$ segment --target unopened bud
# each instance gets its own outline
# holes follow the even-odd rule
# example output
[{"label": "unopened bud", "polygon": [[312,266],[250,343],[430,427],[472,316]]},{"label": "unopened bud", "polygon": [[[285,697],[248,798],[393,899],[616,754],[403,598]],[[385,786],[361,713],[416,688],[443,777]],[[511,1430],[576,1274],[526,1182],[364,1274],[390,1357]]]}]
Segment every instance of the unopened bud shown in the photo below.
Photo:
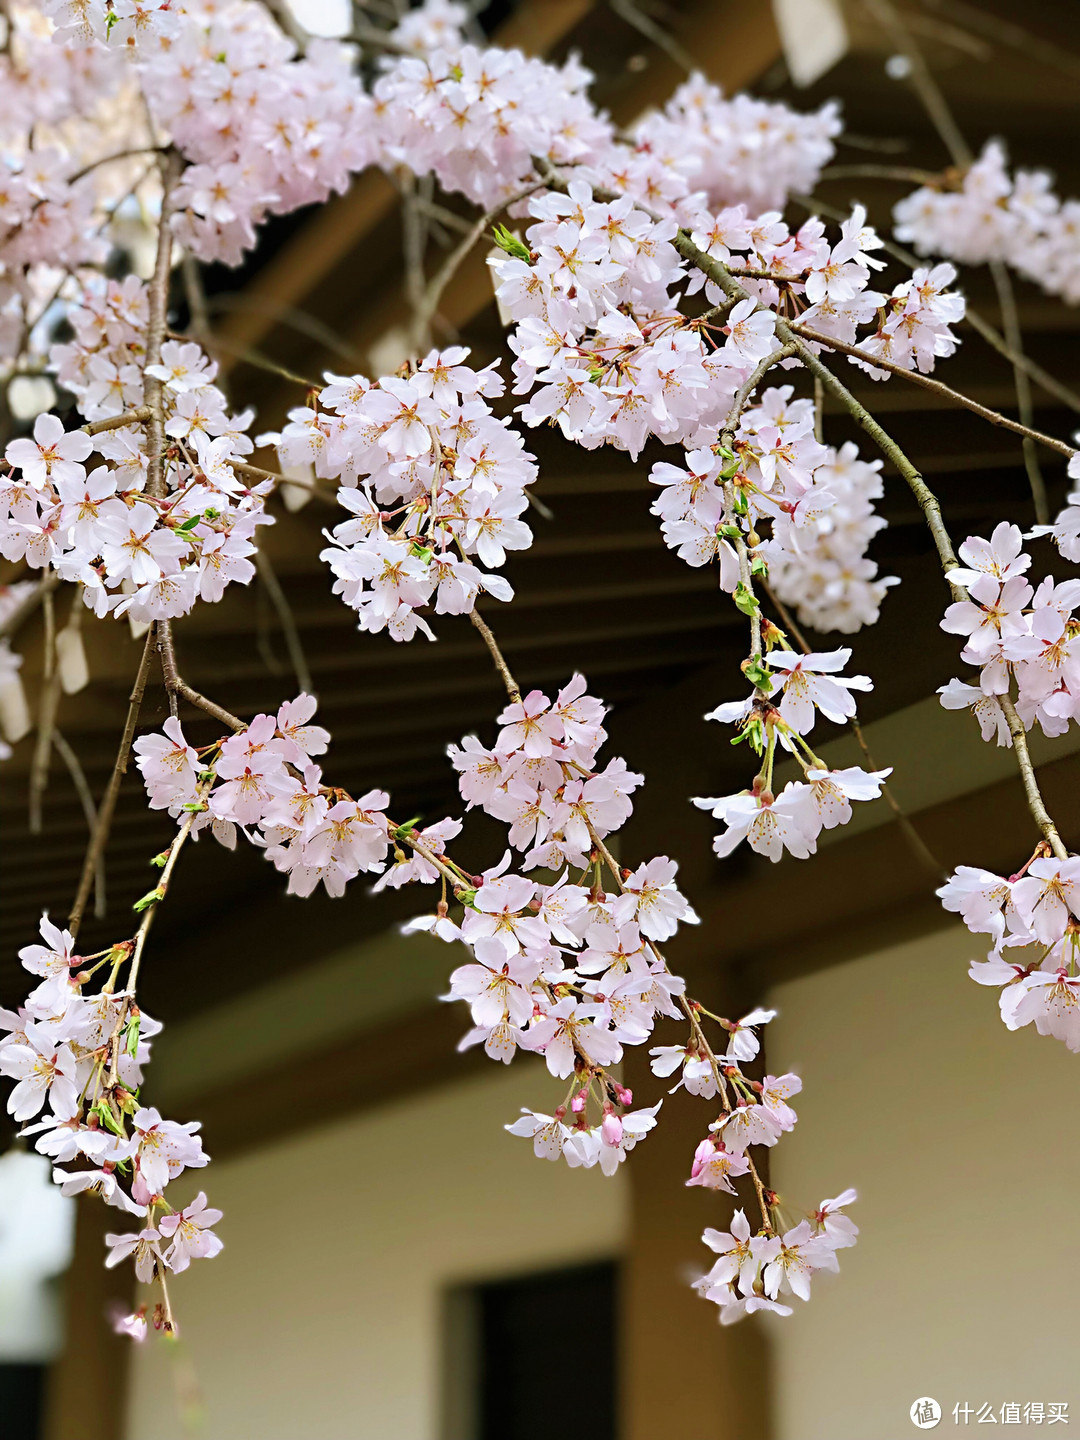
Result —
[{"label": "unopened bud", "polygon": [[611,1146],[617,1146],[621,1144],[623,1136],[623,1126],[621,1118],[613,1112],[604,1115],[601,1125],[601,1134],[603,1142]]}]

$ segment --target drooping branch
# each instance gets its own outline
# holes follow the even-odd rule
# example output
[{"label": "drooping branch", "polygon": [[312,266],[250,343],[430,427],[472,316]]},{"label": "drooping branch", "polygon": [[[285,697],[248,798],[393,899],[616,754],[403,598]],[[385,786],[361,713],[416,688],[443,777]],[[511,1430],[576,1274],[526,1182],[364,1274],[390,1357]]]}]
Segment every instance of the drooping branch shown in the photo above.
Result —
[{"label": "drooping branch", "polygon": [[179,159],[170,151],[161,159],[162,194],[154,272],[147,291],[148,315],[143,380],[144,407],[149,411],[145,424],[148,459],[146,490],[151,497],[161,499],[165,497],[163,387],[162,381],[147,373],[148,367],[159,365],[167,326],[168,295],[173,249],[171,222],[173,190],[178,178]]},{"label": "drooping branch", "polygon": [[73,936],[77,936],[92,886],[106,846],[120,788],[127,767],[155,645],[154,626],[148,632],[129,700],[129,704],[113,769],[97,812],[96,821],[87,847],[76,895],[69,913],[67,927]]},{"label": "drooping branch", "polygon": [[506,688],[512,703],[517,704],[521,701],[520,689],[509,668],[507,663],[500,650],[492,631],[474,607],[469,613],[470,620],[481,636],[495,664],[497,670]]},{"label": "drooping branch", "polygon": [[791,322],[790,327],[794,333],[815,344],[821,345],[897,376],[979,416],[994,426],[1006,429],[1069,458],[1078,453],[1074,446],[1001,414],[932,377],[904,367],[852,345],[829,336],[797,322]]}]

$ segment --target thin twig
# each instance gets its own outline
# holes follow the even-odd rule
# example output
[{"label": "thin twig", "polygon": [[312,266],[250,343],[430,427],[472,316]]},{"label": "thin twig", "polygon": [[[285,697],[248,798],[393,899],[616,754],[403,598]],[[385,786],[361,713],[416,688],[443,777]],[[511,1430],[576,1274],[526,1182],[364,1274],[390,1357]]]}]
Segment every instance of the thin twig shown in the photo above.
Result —
[{"label": "thin twig", "polygon": [[404,273],[403,288],[411,311],[410,336],[411,348],[425,353],[431,346],[430,316],[424,314],[426,287],[424,262],[427,234],[427,217],[417,205],[417,179],[410,173],[403,177],[402,190],[402,250]]},{"label": "thin twig", "polygon": [[166,488],[163,461],[164,438],[163,383],[147,373],[148,367],[159,365],[167,326],[167,309],[172,256],[172,237],[171,222],[173,189],[178,178],[178,158],[169,153],[161,161],[162,194],[154,272],[148,287],[148,315],[145,350],[143,395],[144,405],[150,412],[146,422],[148,458],[146,489],[148,496],[159,499],[164,498]]},{"label": "thin twig", "polygon": [[293,611],[267,554],[261,548],[256,555],[258,572],[279,619],[290,660],[294,670],[299,688],[303,692],[315,695],[314,686]]},{"label": "thin twig", "polygon": [[[948,577],[958,566],[950,535],[944,523],[938,498],[926,483],[918,469],[897,443],[789,325],[777,317],[774,334],[783,342],[795,340],[797,354],[804,364],[842,404],[896,468],[911,490],[922,510],[934,541],[944,575],[954,598],[959,601],[967,598],[966,589]],[[679,230],[673,242],[680,254],[716,283],[726,295],[746,296],[744,290],[723,264],[700,249],[685,230]],[[1020,739],[1014,738],[1014,750],[1031,812],[1042,833],[1050,840],[1048,827],[1062,844],[1041,796],[1027,750],[1026,735],[1017,716]]]},{"label": "thin twig", "polygon": [[701,68],[689,53],[674,37],[669,30],[641,10],[634,0],[609,0],[611,8],[617,15],[665,53],[681,69],[688,75],[692,75]]},{"label": "thin twig", "polygon": [[819,180],[826,181],[857,179],[881,179],[943,189],[947,182],[947,176],[941,172],[936,172],[910,166],[865,163],[830,165],[820,173]]},{"label": "thin twig", "polygon": [[0,625],[0,640],[14,635],[33,614],[46,597],[59,583],[59,576],[56,571],[50,569],[45,571],[41,579],[25,596]]},{"label": "thin twig", "polygon": [[[897,40],[909,60],[913,87],[957,166],[966,168],[972,164],[974,157],[952,114],[944,94],[931,74],[906,24],[890,0],[865,0],[870,9]],[[1024,353],[1014,289],[1006,267],[1000,260],[991,260],[990,270],[998,297],[1006,343],[1016,357]],[[1033,434],[1029,433],[1023,437],[1022,447],[1037,523],[1046,525],[1050,519],[1046,488],[1033,442]],[[1020,421],[1030,433],[1034,417],[1029,378],[1022,365],[1014,362],[1013,372]]]},{"label": "thin twig", "polygon": [[[1001,333],[985,319],[981,313],[966,302],[963,323],[968,323],[989,344],[1008,359],[1013,366],[1020,366],[1044,391],[1080,414],[1080,395],[1071,390],[1025,354],[1019,354],[1011,350]],[[807,211],[839,222],[848,218],[846,212],[812,195],[792,194],[789,198]],[[890,239],[881,238],[881,247],[886,253],[913,270],[923,267],[927,264],[926,257],[920,257]]]},{"label": "thin twig", "polygon": [[1057,44],[1046,41],[1023,28],[993,13],[985,6],[968,3],[964,0],[923,0],[923,4],[930,8],[951,13],[958,22],[1007,50],[1010,66],[1016,53],[1025,54],[1040,66],[1056,69],[1075,81],[1080,79],[1080,57]]},{"label": "thin twig", "polygon": [[[896,798],[889,783],[885,780],[882,784],[882,793],[916,858],[936,877],[947,878],[949,872],[934,855]],[[812,648],[788,609],[767,582],[763,582],[762,587],[779,616],[785,629],[794,639],[800,650],[807,655],[812,653]],[[860,723],[854,715],[849,718],[848,723],[870,771],[875,773],[879,768],[870,750]]]},{"label": "thin twig", "polygon": [[99,167],[124,159],[147,155],[158,155],[164,153],[163,148],[156,146],[141,146],[127,149],[105,156],[86,165],[67,178],[66,183],[72,185]]},{"label": "thin twig", "polygon": [[[989,267],[998,297],[1005,339],[1011,351],[1018,356],[1023,355],[1023,340],[1014,288],[1007,268],[1002,260],[990,260]],[[1050,514],[1045,481],[1040,468],[1034,441],[1025,435],[1022,440],[1022,450],[1032,496],[1036,524],[1049,524]],[[1034,418],[1030,379],[1022,366],[1014,363],[1013,371],[1019,419],[1025,425],[1031,428]]]},{"label": "thin twig", "polygon": [[[76,754],[61,732],[54,726],[52,734],[52,743],[67,769],[83,809],[90,836],[94,835],[98,822],[98,813],[85,772]],[[102,850],[97,854],[94,875],[94,916],[98,919],[104,918],[106,911],[106,871],[104,854]]]},{"label": "thin twig", "polygon": [[1013,351],[1000,333],[984,319],[980,313],[967,304],[964,319],[983,339],[1001,354],[1016,368],[1022,369],[1047,393],[1075,412],[1080,414],[1080,397],[1026,354]]},{"label": "thin twig", "polygon": [[477,218],[469,228],[460,244],[449,254],[414,303],[413,324],[413,338],[417,349],[424,349],[430,342],[430,327],[445,289],[476,244],[504,211],[545,186],[546,180],[538,180],[509,196]]},{"label": "thin twig", "polygon": [[492,631],[474,607],[469,613],[470,620],[483,639],[513,704],[521,703],[521,694],[520,689],[507,664],[499,648]]},{"label": "thin twig", "polygon": [[1075,447],[991,409],[947,385],[918,371],[909,369],[798,323],[790,323],[791,331],[807,340],[859,360],[868,365],[885,370],[978,415],[992,425],[1009,430],[1056,452],[1071,458],[1077,451]]},{"label": "thin twig", "polygon": [[155,626],[156,636],[156,648],[159,655],[165,687],[172,705],[177,699],[183,699],[193,706],[202,710],[237,733],[247,728],[246,723],[190,686],[179,676],[170,621],[158,621]]},{"label": "thin twig", "polygon": [[1068,852],[1061,839],[1058,830],[1047,809],[1038,786],[1028,748],[1026,730],[1009,695],[1000,695],[998,699],[1005,717],[1013,743],[1013,750],[1020,771],[1028,806],[1039,828],[1058,859],[1063,860],[1068,858]]},{"label": "thin twig", "polygon": [[966,170],[973,163],[974,157],[961,130],[957,124],[943,93],[931,73],[921,52],[891,0],[863,0],[863,4],[886,31],[908,62],[910,82],[938,132],[954,164]]},{"label": "thin twig", "polygon": [[128,709],[113,769],[97,813],[97,819],[87,847],[76,896],[69,914],[67,927],[73,935],[77,935],[101,857],[104,853],[123,777],[126,772],[135,731],[155,646],[155,631],[152,625],[148,633],[130,696]]},{"label": "thin twig", "polygon": [[44,652],[43,675],[38,707],[36,739],[29,777],[29,829],[31,834],[41,834],[43,796],[48,784],[49,765],[52,749],[52,734],[61,691],[60,675],[56,650],[55,610],[52,590],[43,594],[44,631],[43,642]]}]

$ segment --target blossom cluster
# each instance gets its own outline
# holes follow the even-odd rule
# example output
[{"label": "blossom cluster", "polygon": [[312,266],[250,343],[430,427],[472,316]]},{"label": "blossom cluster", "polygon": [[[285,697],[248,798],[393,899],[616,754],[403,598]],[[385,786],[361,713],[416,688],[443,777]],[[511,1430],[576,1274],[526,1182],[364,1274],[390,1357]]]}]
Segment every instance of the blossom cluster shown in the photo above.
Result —
[{"label": "blossom cluster", "polygon": [[[804,738],[814,727],[818,713],[838,725],[850,720],[857,712],[852,690],[871,690],[869,677],[839,675],[852,656],[848,649],[804,655],[783,647],[768,652],[754,677],[755,690],[749,700],[724,703],[705,718],[739,726],[740,734],[764,760],[751,788],[729,796],[695,798],[693,803],[727,825],[714,841],[714,851],[723,858],[745,839],[752,850],[778,862],[785,850],[801,859],[815,852],[820,832],[851,821],[851,802],[876,800],[891,770],[866,771],[856,765],[832,770],[815,754]],[[777,794],[772,785],[777,746],[793,756],[805,778],[787,782]]]},{"label": "blossom cluster", "polygon": [[105,262],[112,239],[103,233],[108,218],[147,161],[131,159],[101,167],[103,159],[128,147],[147,144],[134,95],[119,57],[100,47],[90,50],[52,45],[47,23],[36,6],[13,2],[0,21],[7,31],[0,52],[0,299],[0,362],[14,358],[25,345],[34,325],[47,310],[65,273]]},{"label": "blossom cluster", "polygon": [[1080,959],[1078,948],[1080,924],[1080,858],[1058,859],[1047,853],[1049,847],[1040,844],[1034,856],[1017,874],[1004,877],[978,867],[960,866],[938,893],[946,910],[959,914],[972,934],[992,936],[993,944],[985,960],[972,962],[968,974],[979,984],[1000,989],[999,1004],[1002,1021],[1012,1031],[1033,1023],[1039,1034],[1060,1039],[1071,1052],[1080,1052]]},{"label": "blossom cluster", "polygon": [[[634,1110],[632,1093],[612,1074],[626,1046],[648,1042],[659,1016],[691,1023],[687,1043],[651,1050],[656,1075],[682,1070],[677,1087],[722,1103],[723,1111],[694,1157],[688,1184],[731,1190],[730,1177],[751,1173],[750,1146],[771,1145],[796,1122],[787,1100],[802,1086],[795,1074],[750,1081],[741,1068],[759,1052],[756,1029],[775,1013],[757,1010],[735,1022],[719,1020],[727,1045],[719,1059],[707,1042],[682,978],[671,972],[658,946],[698,918],[676,884],[677,864],[660,855],[632,869],[617,867],[604,841],[630,818],[632,793],[643,780],[616,757],[598,769],[605,708],[578,674],[552,700],[537,691],[509,701],[491,749],[472,736],[449,750],[467,808],[479,807],[508,827],[509,847],[500,862],[476,876],[462,869],[446,851],[462,827],[456,819],[398,825],[386,817],[387,795],[375,791],[357,801],[323,783],[314,761],[329,745],[328,732],[311,723],[316,702],[305,694],[198,752],[189,745],[177,720],[166,720],[163,733],[142,736],[134,747],[152,808],[166,809],[192,831],[208,828],[229,846],[243,829],[290,878],[290,891],[308,895],[320,879],[335,896],[360,870],[382,874],[375,888],[442,883],[442,896],[434,911],[405,926],[466,947],[470,958],[451,973],[448,998],[468,1003],[472,1021],[461,1047],[482,1044],[489,1058],[509,1064],[519,1049],[540,1053],[551,1075],[570,1082],[565,1101],[550,1115],[528,1110],[507,1129],[532,1139],[537,1155],[612,1174],[655,1125],[661,1104]],[[812,678],[794,681],[779,704],[808,729],[802,709],[816,701],[830,712],[846,704],[847,684]],[[135,1250],[137,1262],[151,1272],[159,1254],[145,1233]],[[550,882],[521,872],[539,870],[556,875]],[[757,1288],[777,1294],[771,1273]],[[605,864],[616,888],[605,889]],[[450,916],[450,896],[462,913]]]},{"label": "blossom cluster", "polygon": [[[1037,526],[1031,531],[1032,536],[1046,535],[1052,540],[1064,558],[1074,563],[1080,562],[1080,488],[1069,492],[1066,497],[1066,504],[1049,527]],[[1080,452],[1070,457],[1067,467],[1068,477],[1074,481],[1080,480]],[[1079,438],[1074,434],[1074,443]]]},{"label": "blossom cluster", "polygon": [[446,29],[440,44],[426,55],[389,60],[373,87],[367,122],[380,163],[388,169],[403,163],[417,175],[432,171],[445,191],[458,191],[487,210],[509,198],[533,177],[533,156],[542,156],[556,163],[574,164],[598,160],[615,144],[612,123],[596,111],[587,93],[593,75],[573,56],[560,67],[515,50],[478,48]]},{"label": "blossom cluster", "polygon": [[[867,288],[880,242],[858,208],[842,226],[839,242],[830,245],[821,220],[809,219],[794,235],[776,212],[752,219],[742,205],[694,221],[691,238],[712,260],[752,274],[741,281],[748,295],[732,307],[715,281],[688,267],[675,249],[676,222],[649,216],[627,197],[598,199],[586,181],[574,180],[566,195],[547,193],[529,199],[530,224],[523,241],[507,242],[508,256],[493,262],[500,305],[514,327],[508,341],[515,354],[515,393],[531,396],[519,411],[529,425],[557,422],[566,436],[589,449],[607,443],[636,455],[650,436],[695,449],[715,442],[736,393],[756,366],[777,349],[776,312],[792,301],[803,309],[799,319],[813,329],[907,368],[932,369],[937,357],[950,354],[957,343],[949,325],[963,315],[963,299],[946,289],[955,274],[949,266],[918,272],[888,297]],[[695,319],[681,313],[671,292],[679,285],[727,311],[724,323],[711,312]],[[879,379],[889,372],[858,361]],[[860,338],[858,326],[874,323],[874,332]]]},{"label": "blossom cluster", "polygon": [[[131,961],[136,942],[128,939],[91,956],[78,955],[71,931],[60,929],[45,916],[40,923],[41,942],[20,949],[20,960],[37,982],[18,1011],[0,1010],[0,1074],[14,1081],[6,1106],[25,1136],[35,1136],[35,1148],[54,1162],[53,1179],[65,1195],[92,1194],[123,1213],[144,1220],[143,1229],[107,1235],[110,1267],[132,1256],[138,1278],[145,1283],[187,1269],[192,1259],[214,1257],[223,1244],[212,1228],[222,1212],[207,1208],[205,1193],[179,1210],[166,1199],[166,1188],[185,1171],[207,1165],[197,1122],[177,1123],[142,1103],[139,1093],[153,1038],[162,1025],[139,1008],[131,991],[116,988],[118,973]],[[146,1333],[145,1316],[128,1316],[124,1328],[139,1339]],[[105,968],[109,979],[95,994],[88,989],[93,975]],[[155,1320],[160,1328],[171,1325],[160,1310]]]},{"label": "blossom cluster", "polygon": [[799,113],[784,104],[745,94],[725,97],[720,87],[696,73],[676,90],[662,110],[648,112],[631,130],[632,156],[609,160],[602,181],[613,190],[632,194],[654,209],[681,202],[674,176],[682,177],[695,202],[702,193],[710,207],[744,205],[753,216],[782,208],[792,193],[812,193],[822,169],[834,155],[833,141],[843,127],[834,101],[811,113]]},{"label": "blossom cluster", "polygon": [[318,475],[342,480],[337,499],[354,517],[336,526],[322,555],[336,577],[334,588],[359,615],[359,628],[371,632],[386,630],[396,640],[410,640],[418,630],[434,640],[430,627],[418,612],[433,603],[436,614],[469,613],[481,589],[503,601],[514,596],[508,581],[489,570],[503,566],[507,552],[531,546],[533,533],[520,517],[528,504],[526,488],[536,478],[536,465],[517,432],[494,415],[485,400],[502,394],[503,382],[492,366],[478,371],[465,364],[469,352],[461,346],[430,354],[406,374],[384,377],[374,384],[363,377],[330,377],[314,408],[294,409],[276,442],[285,466],[309,462]]},{"label": "blossom cluster", "polygon": [[402,20],[392,38],[417,54],[387,61],[373,88],[372,128],[377,136],[381,165],[405,164],[417,174],[433,170],[444,190],[457,190],[487,209],[517,192],[533,175],[533,157],[581,167],[592,182],[674,215],[686,206],[746,204],[755,213],[783,204],[791,192],[812,189],[841,128],[835,104],[808,115],[742,94],[726,99],[718,87],[697,74],[677,90],[663,111],[646,114],[626,137],[617,134],[608,117],[596,111],[586,92],[593,77],[574,57],[557,66],[512,50],[481,49],[463,40],[464,7],[430,0]]},{"label": "blossom cluster", "polygon": [[322,883],[329,894],[338,897],[360,872],[376,873],[382,869],[389,843],[385,792],[374,790],[356,800],[321,784],[322,774],[312,758],[325,752],[330,738],[326,729],[309,723],[317,708],[314,697],[302,693],[294,700],[283,703],[276,715],[258,714],[245,729],[199,753],[188,743],[178,720],[171,718],[164,722],[163,732],[140,737],[133,745],[151,809],[164,809],[181,822],[194,813],[193,835],[207,828],[225,847],[236,848],[238,830],[261,847],[277,869],[288,876],[288,893],[308,896]]},{"label": "blossom cluster", "polygon": [[761,1310],[790,1316],[792,1309],[777,1297],[786,1294],[808,1302],[814,1272],[839,1270],[836,1251],[855,1245],[859,1231],[844,1211],[858,1196],[853,1188],[834,1198],[823,1200],[817,1211],[780,1234],[764,1228],[754,1233],[743,1209],[736,1210],[729,1232],[708,1227],[701,1238],[719,1256],[709,1271],[694,1284],[699,1293],[720,1306],[720,1322],[725,1325]]},{"label": "blossom cluster", "polygon": [[154,121],[189,163],[174,197],[174,231],[187,249],[204,259],[237,263],[255,241],[255,228],[265,216],[326,199],[332,191],[345,189],[350,173],[364,168],[373,158],[364,123],[370,104],[354,72],[352,47],[314,39],[301,57],[264,6],[238,3],[170,3],[166,0],[132,0],[118,5],[92,0],[75,5],[65,0],[46,0],[43,7],[57,23],[56,38],[62,45],[128,53]]},{"label": "blossom cluster", "polygon": [[[659,947],[698,918],[676,884],[677,862],[659,855],[633,869],[617,866],[604,841],[630,817],[630,792],[642,781],[617,758],[598,771],[596,754],[605,737],[603,703],[588,694],[583,676],[576,676],[552,700],[538,690],[510,703],[498,717],[500,729],[490,750],[474,736],[449,749],[467,808],[478,807],[508,826],[509,847],[499,864],[474,877],[460,870],[444,851],[458,824],[447,820],[413,834],[410,853],[400,846],[384,882],[443,881],[443,897],[434,912],[406,925],[466,946],[471,958],[452,972],[447,999],[467,1002],[473,1023],[460,1048],[481,1044],[489,1058],[509,1065],[519,1050],[541,1053],[552,1076],[570,1082],[563,1102],[551,1114],[526,1108],[507,1131],[531,1140],[537,1157],[614,1174],[627,1155],[655,1126],[662,1103],[633,1110],[633,1095],[611,1072],[627,1045],[646,1044],[661,1016],[691,1024],[685,1043],[651,1048],[651,1067],[658,1077],[681,1073],[675,1088],[722,1104],[722,1112],[695,1152],[687,1184],[734,1193],[733,1178],[752,1173],[751,1146],[772,1146],[797,1120],[787,1100],[802,1088],[794,1073],[751,1081],[741,1067],[760,1052],[756,1028],[772,1019],[776,1011],[757,1009],[736,1022],[718,1019],[725,1046],[717,1055],[702,1031],[702,1008],[687,999],[685,981],[670,970]],[[760,1306],[745,1303],[747,1295],[766,1296],[772,1309],[780,1288],[808,1297],[800,1276],[809,1268],[833,1268],[826,1243],[804,1249],[800,1229],[766,1252],[776,1264],[760,1282],[748,1274],[741,1299],[720,1296],[715,1274],[708,1285],[728,1322]],[[552,883],[513,870],[513,851],[523,852],[520,869],[556,873]],[[777,1197],[768,1192],[762,1219],[769,1236]],[[456,920],[449,913],[447,881],[462,913]],[[788,708],[808,703],[793,684]]]},{"label": "blossom cluster", "polygon": [[1051,294],[1073,303],[1080,301],[1080,200],[1062,200],[1053,190],[1049,172],[1019,170],[1010,175],[1004,148],[999,141],[989,141],[978,158],[954,185],[951,175],[944,177],[940,187],[923,185],[894,206],[894,228],[898,239],[911,243],[920,254],[936,254],[974,265],[1001,260]]},{"label": "blossom cluster", "polygon": [[[815,440],[813,401],[794,397],[791,385],[767,389],[758,402],[742,411],[729,456],[716,445],[686,452],[684,467],[658,461],[650,471],[650,481],[662,489],[651,510],[661,519],[665,542],[693,567],[719,559],[720,587],[732,593],[739,583],[738,562],[731,541],[734,524],[755,538],[767,524],[769,536],[751,547],[767,563],[770,583],[781,600],[795,608],[801,621],[821,631],[851,632],[877,621],[881,600],[897,579],[878,576],[878,566],[865,554],[871,538],[887,523],[874,512],[873,501],[881,496],[880,461],[860,461],[857,447],[849,441],[838,451]],[[730,505],[725,496],[725,483],[733,486]]]},{"label": "blossom cluster", "polygon": [[[218,601],[229,582],[248,583],[254,574],[255,531],[271,520],[264,503],[272,481],[249,486],[230,465],[253,447],[244,431],[252,415],[230,416],[222,393],[213,383],[217,368],[194,342],[166,341],[159,364],[145,366],[146,298],[143,284],[131,277],[122,283],[109,282],[98,295],[70,314],[76,338],[51,350],[52,363],[62,383],[76,394],[81,411],[95,421],[117,418],[141,403],[143,371],[162,382],[167,452],[163,465],[166,493],[160,498],[147,491],[148,453],[140,424],[123,425],[91,435],[86,429],[66,431],[60,419],[49,412],[37,416],[32,437],[11,440],[5,453],[9,474],[0,481],[0,552],[9,560],[24,560],[34,570],[51,565],[62,578],[82,584],[84,601],[99,615],[126,615],[141,623],[187,614],[197,600]],[[103,463],[86,468],[95,451]]]},{"label": "blossom cluster", "polygon": [[971,708],[980,722],[983,738],[1007,747],[1013,743],[1000,701],[1015,685],[1017,712],[1027,729],[1037,722],[1048,737],[1064,735],[1072,719],[1080,719],[1080,621],[1075,613],[1080,606],[1080,579],[1057,582],[1049,575],[1034,587],[1026,577],[1032,557],[1023,550],[1023,536],[1018,526],[1002,521],[988,540],[970,536],[958,550],[962,565],[947,576],[952,584],[966,588],[966,597],[949,606],[941,623],[944,630],[965,637],[960,659],[980,670],[975,686],[955,678],[939,690],[942,705],[949,709]]}]

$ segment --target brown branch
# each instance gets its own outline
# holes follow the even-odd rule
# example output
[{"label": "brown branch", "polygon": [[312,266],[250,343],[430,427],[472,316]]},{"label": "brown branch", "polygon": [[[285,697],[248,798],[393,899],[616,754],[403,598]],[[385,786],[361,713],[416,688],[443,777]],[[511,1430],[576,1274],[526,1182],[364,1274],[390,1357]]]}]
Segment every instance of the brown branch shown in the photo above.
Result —
[{"label": "brown branch", "polygon": [[966,169],[973,163],[974,157],[953,115],[944,95],[930,71],[920,50],[914,41],[909,30],[891,0],[863,0],[863,4],[889,36],[909,62],[910,70],[908,78],[952,159],[954,165]]},{"label": "brown branch", "polygon": [[172,248],[171,214],[173,189],[178,178],[179,160],[170,152],[161,160],[162,194],[154,272],[148,287],[148,318],[145,349],[143,394],[144,406],[149,412],[146,423],[147,431],[148,464],[146,486],[147,495],[157,499],[164,498],[166,488],[163,467],[164,434],[163,389],[162,382],[146,373],[147,367],[160,364],[162,345],[166,334],[169,281],[171,274]]},{"label": "brown branch", "polygon": [[[443,293],[461,265],[484,234],[505,210],[546,186],[546,180],[539,180],[519,190],[484,213],[469,227],[463,240],[447,257],[420,294],[415,297],[412,327],[412,339],[417,349],[426,348],[430,334],[430,324],[436,313]],[[413,197],[412,204],[418,207],[420,203]]]},{"label": "brown branch", "polygon": [[277,614],[299,688],[303,692],[314,694],[314,686],[304,651],[295,616],[266,551],[258,550],[256,557],[258,572]]},{"label": "brown branch", "polygon": [[1068,859],[1068,852],[1042,798],[1037,782],[1027,743],[1026,730],[1009,695],[998,696],[1013,742],[1013,749],[1019,769],[1029,809],[1040,830],[1058,859],[1063,860]]},{"label": "brown branch", "polygon": [[97,813],[96,823],[88,844],[76,896],[69,914],[67,927],[73,935],[77,935],[100,861],[104,853],[123,777],[126,772],[155,644],[155,631],[152,625],[147,635],[139,666],[129,699],[129,705],[113,769]]},{"label": "brown branch", "polygon": [[470,620],[481,636],[493,660],[512,702],[516,704],[522,702],[520,689],[507,664],[499,648],[492,631],[474,607],[469,613]]},{"label": "brown branch", "polygon": [[91,436],[121,428],[138,423],[142,423],[152,418],[152,411],[149,406],[143,405],[126,411],[119,415],[105,418],[89,423],[81,427],[83,431]]},{"label": "brown branch", "polygon": [[691,55],[674,37],[669,26],[665,26],[645,13],[633,0],[609,0],[610,7],[618,16],[666,54],[689,77],[701,68]]},{"label": "brown branch", "polygon": [[171,623],[167,620],[156,622],[156,645],[161,665],[164,684],[172,706],[179,699],[183,699],[193,706],[203,711],[237,733],[247,728],[247,723],[201,694],[183,680],[178,673]]},{"label": "brown branch", "polygon": [[[882,793],[909,845],[919,862],[936,877],[948,879],[948,871],[932,852],[896,798],[888,782],[883,781]],[[794,639],[803,654],[812,654],[812,648],[785,604],[765,580],[762,587],[780,617],[785,629]],[[870,750],[860,723],[853,714],[848,723],[870,771],[877,771],[879,768]]]},{"label": "brown branch", "polygon": [[[67,769],[81,804],[87,823],[89,834],[93,837],[98,821],[98,813],[85,772],[75,752],[61,732],[54,726],[52,734],[52,743]],[[97,919],[103,918],[106,912],[106,874],[104,853],[99,851],[94,874],[94,914]]]},{"label": "brown branch", "polygon": [[[935,544],[943,571],[955,600],[967,599],[966,589],[946,577],[959,565],[943,518],[939,501],[916,467],[897,443],[789,325],[777,317],[775,324],[776,337],[784,342],[794,340],[797,354],[811,373],[837,398],[895,467],[908,485],[922,510]],[[673,242],[681,254],[717,284],[726,295],[744,298],[745,292],[723,264],[701,250],[686,231],[680,229]],[[1058,833],[1042,799],[1030,760],[1022,724],[1017,716],[1019,742],[1014,734],[1014,749],[1030,810],[1041,831],[1049,840],[1048,825],[1056,838]]]},{"label": "brown branch", "polygon": [[34,587],[0,625],[0,639],[7,638],[15,634],[43,602],[45,598],[59,583],[59,576],[54,570],[48,569]]},{"label": "brown branch", "polygon": [[[1080,414],[1080,397],[1028,356],[1011,350],[1002,334],[989,323],[981,313],[966,303],[964,319],[986,342],[1008,359],[1013,366],[1022,368],[1045,392],[1055,397],[1068,407]],[[815,213],[839,222],[847,218],[847,213],[815,196],[794,194],[789,198],[813,215]],[[926,257],[921,257],[892,241],[879,236],[882,250],[914,271],[928,264]]]},{"label": "brown branch", "polygon": [[163,147],[151,146],[144,146],[125,149],[103,157],[86,165],[67,178],[66,183],[72,185],[103,165],[130,158],[148,155],[160,155],[165,153]]},{"label": "brown branch", "polygon": [[[1014,288],[1006,265],[1000,260],[990,260],[989,267],[998,297],[1005,338],[1010,350],[1018,356],[1023,355],[1023,340]],[[1029,435],[1022,439],[1023,456],[1032,496],[1036,523],[1042,525],[1051,522],[1045,481],[1040,468],[1034,441]],[[1029,377],[1022,366],[1014,363],[1013,371],[1018,413],[1021,422],[1029,428],[1033,425],[1034,411]]]},{"label": "brown branch", "polygon": [[942,382],[874,355],[855,346],[838,340],[798,323],[791,323],[790,328],[793,333],[815,344],[819,344],[900,377],[978,415],[992,425],[1009,430],[1070,458],[1078,452],[1073,446],[994,411]]},{"label": "brown branch", "polygon": [[41,834],[43,796],[48,784],[49,765],[52,749],[52,736],[61,690],[60,676],[56,650],[55,613],[52,590],[43,594],[44,632],[43,642],[44,650],[43,677],[39,698],[36,737],[29,778],[29,829],[31,834]]},{"label": "brown branch", "polygon": [[949,175],[910,166],[863,163],[829,166],[820,173],[819,180],[826,181],[867,178],[890,180],[936,188],[945,188]]}]

